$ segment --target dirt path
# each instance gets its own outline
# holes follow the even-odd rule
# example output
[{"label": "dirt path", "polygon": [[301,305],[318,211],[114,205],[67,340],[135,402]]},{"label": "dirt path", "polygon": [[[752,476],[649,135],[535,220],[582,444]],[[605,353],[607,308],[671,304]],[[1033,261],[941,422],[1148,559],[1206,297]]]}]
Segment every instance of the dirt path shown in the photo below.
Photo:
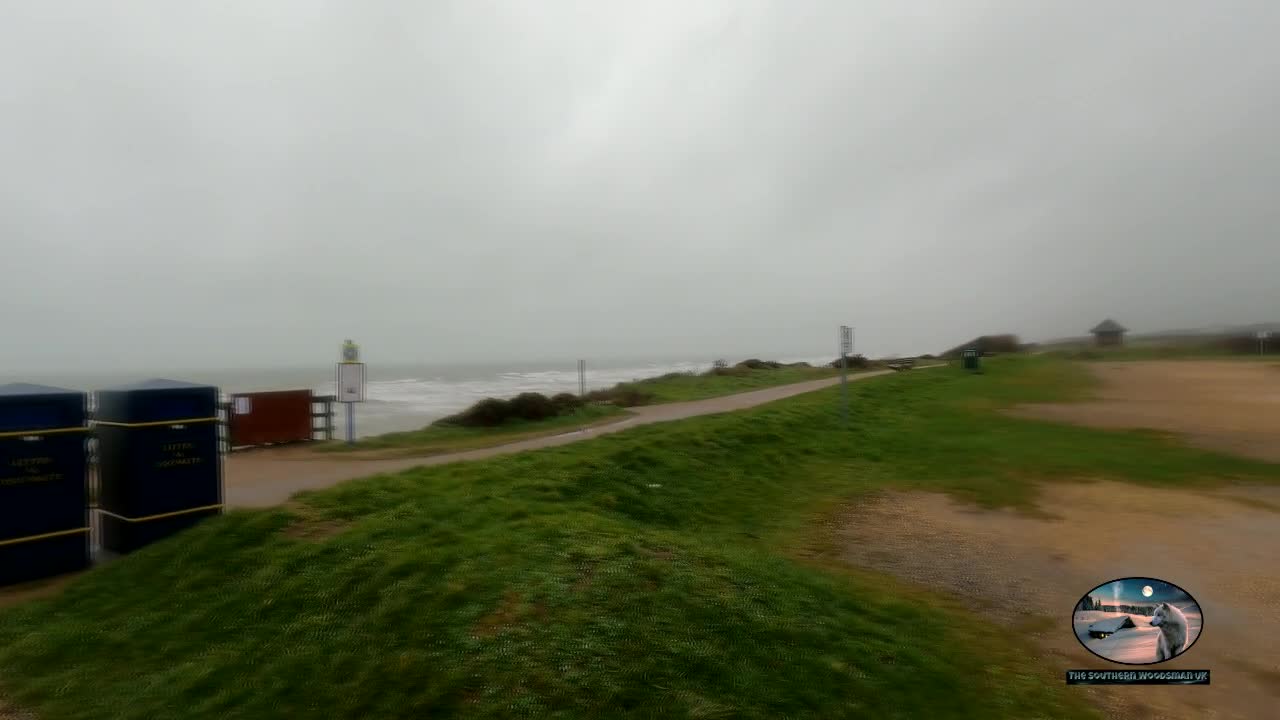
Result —
[{"label": "dirt path", "polygon": [[[486,448],[426,457],[373,460],[356,460],[339,457],[319,457],[310,451],[289,449],[252,451],[232,455],[227,458],[225,471],[226,501],[229,507],[266,507],[285,503],[295,492],[329,487],[348,480],[380,473],[486,458],[542,448],[564,445],[642,425],[744,409],[829,387],[839,382],[839,377],[781,386],[705,400],[634,408],[634,417],[618,422],[593,428]],[[886,374],[893,371],[878,371],[849,375],[851,383]]]},{"label": "dirt path", "polygon": [[1274,462],[1280,462],[1280,367],[1271,363],[1248,361],[1155,361],[1090,364],[1089,368],[1103,384],[1095,400],[1079,403],[1026,405],[1011,412],[1018,416],[1108,428],[1147,428],[1179,433],[1193,446]]},{"label": "dirt path", "polygon": [[1117,483],[1047,485],[1039,505],[1054,519],[1033,518],[1008,511],[987,511],[956,503],[939,494],[886,494],[848,513],[839,535],[843,558],[854,565],[876,569],[971,601],[973,608],[1012,632],[1029,634],[1043,651],[1042,662],[1055,670],[1126,668],[1094,657],[1076,641],[1071,625],[1072,610],[1082,595],[1103,582],[1126,576],[1160,577],[1183,587],[1199,601],[1206,619],[1202,638],[1184,656],[1158,666],[1173,669],[1211,669],[1213,683],[1207,687],[1080,687],[1112,717],[1127,720],[1257,720],[1274,716],[1280,702],[1280,625],[1274,618],[1280,603],[1280,577],[1274,561],[1280,554],[1280,512],[1242,504],[1239,500],[1260,500],[1276,508],[1280,488],[1240,487],[1209,493],[1152,489]]}]

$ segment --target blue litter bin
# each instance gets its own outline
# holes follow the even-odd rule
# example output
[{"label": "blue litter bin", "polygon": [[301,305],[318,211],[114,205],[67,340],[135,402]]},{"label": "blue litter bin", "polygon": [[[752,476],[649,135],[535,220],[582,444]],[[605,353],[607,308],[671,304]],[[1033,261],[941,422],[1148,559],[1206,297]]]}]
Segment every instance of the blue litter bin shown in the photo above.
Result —
[{"label": "blue litter bin", "polygon": [[223,483],[218,441],[218,389],[212,386],[159,379],[97,391],[95,427],[98,438],[100,499],[99,506],[102,523],[102,545],[105,550],[123,554],[178,533],[206,518],[223,512]]},{"label": "blue litter bin", "polygon": [[87,498],[87,458],[86,393],[61,388],[27,384],[0,384],[0,586],[30,581],[84,569],[90,562],[90,529]]}]

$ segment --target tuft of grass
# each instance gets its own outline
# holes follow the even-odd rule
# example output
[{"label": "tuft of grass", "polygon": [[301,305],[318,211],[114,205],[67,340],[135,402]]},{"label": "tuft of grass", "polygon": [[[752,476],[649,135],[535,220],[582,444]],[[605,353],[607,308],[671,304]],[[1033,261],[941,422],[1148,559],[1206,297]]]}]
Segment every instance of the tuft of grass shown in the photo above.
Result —
[{"label": "tuft of grass", "polygon": [[[1088,393],[1087,377],[1070,364],[1043,358],[991,360],[981,376],[950,368],[898,374],[849,386],[854,411],[847,427],[839,421],[839,390],[832,388],[747,411],[646,426],[591,441],[519,455],[383,475],[296,497],[291,507],[231,513],[81,576],[60,595],[0,610],[0,673],[9,699],[48,720],[105,718],[654,717],[1095,718],[1016,636],[951,602],[870,573],[805,558],[804,550],[823,534],[814,522],[835,505],[886,487],[943,491],[990,506],[1033,506],[1036,484],[1044,479],[1109,478],[1175,486],[1242,480],[1280,481],[1280,466],[1213,455],[1139,433],[1112,433],[1005,417],[996,411],[1014,403],[1068,398]],[[296,532],[299,524],[337,532]]]}]

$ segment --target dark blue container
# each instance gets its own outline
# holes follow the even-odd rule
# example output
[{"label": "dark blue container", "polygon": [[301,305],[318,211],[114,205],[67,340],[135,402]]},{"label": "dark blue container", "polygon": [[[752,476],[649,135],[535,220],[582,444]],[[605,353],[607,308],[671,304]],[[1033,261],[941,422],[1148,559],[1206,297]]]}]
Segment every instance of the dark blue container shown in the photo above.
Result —
[{"label": "dark blue container", "polygon": [[87,500],[87,459],[86,394],[78,391],[31,384],[0,385],[0,586],[30,581],[84,569],[90,564],[89,523]]},{"label": "dark blue container", "polygon": [[222,511],[223,491],[217,424],[218,388],[211,386],[168,380],[150,380],[98,391],[95,422],[98,439],[102,544],[104,549],[123,554],[172,535]]}]

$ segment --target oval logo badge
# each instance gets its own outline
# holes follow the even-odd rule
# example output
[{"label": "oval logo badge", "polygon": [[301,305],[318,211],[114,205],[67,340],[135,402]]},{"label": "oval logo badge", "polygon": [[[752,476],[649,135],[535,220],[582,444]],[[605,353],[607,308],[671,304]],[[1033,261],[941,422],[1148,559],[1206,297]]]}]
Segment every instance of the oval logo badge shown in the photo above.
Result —
[{"label": "oval logo badge", "polygon": [[1088,650],[1102,659],[1128,665],[1148,665],[1164,662],[1185,653],[1201,636],[1203,617],[1199,603],[1181,587],[1160,579],[1140,577],[1128,577],[1107,582],[1086,593],[1077,604],[1073,614],[1073,627],[1076,638]]}]

